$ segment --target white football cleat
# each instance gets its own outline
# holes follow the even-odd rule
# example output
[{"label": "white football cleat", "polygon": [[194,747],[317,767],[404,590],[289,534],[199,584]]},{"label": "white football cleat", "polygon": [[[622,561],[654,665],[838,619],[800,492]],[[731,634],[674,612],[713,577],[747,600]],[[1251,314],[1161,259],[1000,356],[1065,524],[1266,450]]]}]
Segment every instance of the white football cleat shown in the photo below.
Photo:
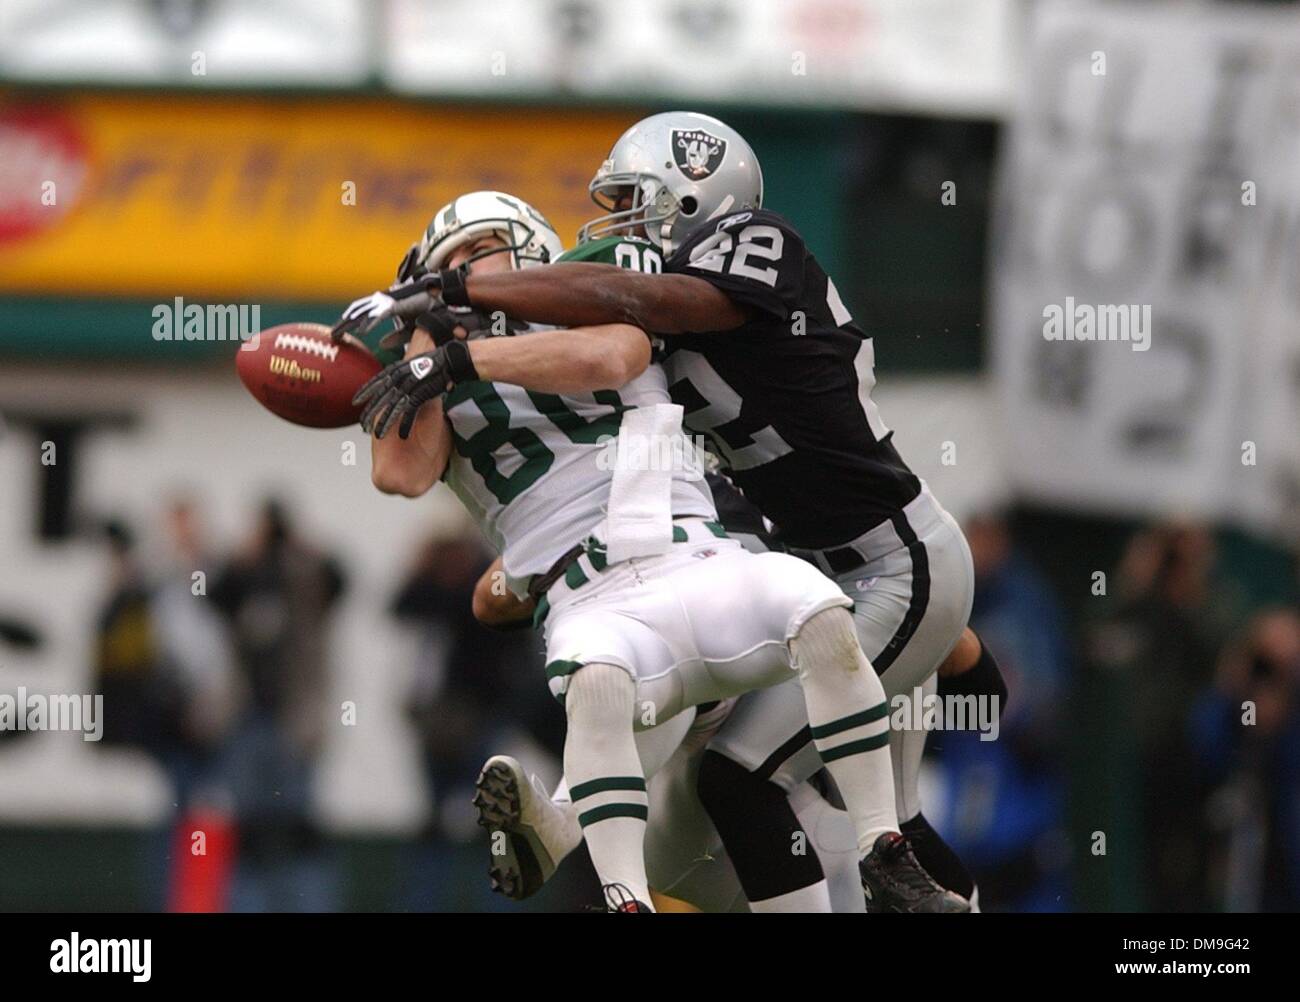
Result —
[{"label": "white football cleat", "polygon": [[543,783],[535,775],[530,780],[521,764],[513,756],[497,755],[488,759],[480,772],[473,801],[479,812],[478,823],[491,833],[489,873],[492,889],[516,900],[522,900],[536,893],[555,871],[560,861],[582,841],[582,832],[571,804],[558,804],[552,800]]}]

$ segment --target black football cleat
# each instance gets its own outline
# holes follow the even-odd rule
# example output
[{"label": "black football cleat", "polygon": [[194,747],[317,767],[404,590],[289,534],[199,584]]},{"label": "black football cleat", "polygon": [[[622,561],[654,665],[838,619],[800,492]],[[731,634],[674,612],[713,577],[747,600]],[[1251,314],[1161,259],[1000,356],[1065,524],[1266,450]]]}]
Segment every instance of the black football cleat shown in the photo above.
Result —
[{"label": "black football cleat", "polygon": [[887,832],[877,838],[870,853],[860,862],[859,867],[868,912],[937,913],[965,913],[970,911],[970,904],[966,899],[938,884],[918,863],[906,838],[897,832]]}]

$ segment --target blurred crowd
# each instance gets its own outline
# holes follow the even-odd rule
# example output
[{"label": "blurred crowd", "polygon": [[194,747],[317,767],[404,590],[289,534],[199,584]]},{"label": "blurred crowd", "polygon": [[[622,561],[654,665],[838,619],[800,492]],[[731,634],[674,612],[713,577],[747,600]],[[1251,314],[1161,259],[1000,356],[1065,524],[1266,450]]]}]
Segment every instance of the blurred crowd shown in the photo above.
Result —
[{"label": "blurred crowd", "polygon": [[998,742],[981,742],[973,733],[935,734],[930,742],[947,808],[936,824],[976,874],[986,910],[1295,911],[1300,908],[1300,615],[1295,600],[1294,559],[1285,560],[1279,589],[1288,603],[1259,602],[1245,577],[1259,572],[1250,560],[1231,568],[1215,533],[1204,525],[1171,523],[1142,527],[1127,536],[1114,576],[1083,574],[1076,559],[1070,571],[1080,583],[1066,590],[1043,575],[1002,516],[980,516],[964,521],[977,571],[972,624],[999,658],[1010,690]]},{"label": "blurred crowd", "polygon": [[329,668],[327,647],[331,613],[346,584],[338,562],[299,539],[282,504],[267,500],[250,536],[237,552],[221,558],[206,547],[199,511],[190,499],[176,499],[164,513],[168,551],[158,566],[145,567],[131,529],[114,521],[105,526],[112,559],[108,592],[97,622],[95,679],[104,697],[104,747],[138,747],[155,758],[171,782],[175,811],[151,848],[150,889],[156,906],[180,910],[325,910],[337,904],[336,879],[327,844],[314,819],[311,800],[313,775],[320,753]]},{"label": "blurred crowd", "polygon": [[[1159,910],[1300,910],[1300,616],[1295,605],[1260,605],[1223,566],[1217,535],[1201,525],[1153,525],[1128,534],[1111,581],[1085,584],[1073,597],[1034,559],[1009,514],[986,513],[964,520],[978,576],[972,623],[1002,665],[1010,692],[997,741],[982,741],[975,732],[936,732],[930,739],[927,813],[976,875],[984,910],[1069,910],[1097,906]],[[105,698],[105,746],[143,748],[166,771],[175,809],[148,849],[153,905],[178,910],[331,910],[347,906],[344,867],[335,842],[319,825],[312,794],[327,716],[330,622],[348,582],[339,560],[301,535],[284,505],[267,500],[253,532],[233,554],[208,549],[197,504],[182,497],[165,512],[168,555],[144,562],[126,525],[106,526],[113,566],[97,628],[95,682]],[[539,681],[539,653],[530,631],[486,631],[471,616],[471,590],[491,558],[473,536],[429,538],[394,585],[388,612],[419,637],[407,708],[430,804],[427,823],[405,852],[395,910],[492,908],[484,889],[482,843],[469,802],[478,767],[488,754],[522,738],[539,760],[558,761],[564,720]],[[548,908],[577,908],[587,890],[581,861],[546,901]],[[205,841],[203,854],[193,852],[196,831]]]},{"label": "blurred crowd", "polygon": [[[1083,650],[1093,673],[1111,680],[1122,700],[1117,730],[1126,736],[1135,783],[1129,793],[1137,843],[1138,906],[1154,910],[1300,911],[1300,619],[1291,587],[1289,604],[1260,604],[1249,599],[1249,587],[1225,567],[1214,533],[1197,524],[1167,524],[1137,533],[1129,542],[1120,565],[1118,593],[1085,629]],[[1242,574],[1263,573],[1247,566]]]},{"label": "blurred crowd", "polygon": [[[339,560],[301,535],[283,504],[268,499],[248,539],[232,554],[215,554],[205,543],[201,514],[193,500],[178,497],[165,510],[166,552],[161,559],[146,560],[129,527],[113,521],[104,527],[112,571],[96,627],[94,677],[105,702],[103,747],[134,747],[154,757],[172,785],[174,809],[147,849],[151,905],[175,910],[326,911],[344,907],[344,868],[314,808],[314,788],[327,722],[332,617],[348,583]],[[392,907],[445,907],[457,897],[447,848],[478,838],[469,801],[477,769],[505,728],[523,729],[542,752],[559,757],[564,720],[533,672],[518,670],[534,657],[527,632],[485,631],[471,617],[471,590],[491,559],[473,538],[436,538],[422,547],[393,594],[389,614],[413,627],[420,638],[406,713],[416,735],[430,808],[428,822],[412,850],[412,876],[401,883],[409,892]]]}]

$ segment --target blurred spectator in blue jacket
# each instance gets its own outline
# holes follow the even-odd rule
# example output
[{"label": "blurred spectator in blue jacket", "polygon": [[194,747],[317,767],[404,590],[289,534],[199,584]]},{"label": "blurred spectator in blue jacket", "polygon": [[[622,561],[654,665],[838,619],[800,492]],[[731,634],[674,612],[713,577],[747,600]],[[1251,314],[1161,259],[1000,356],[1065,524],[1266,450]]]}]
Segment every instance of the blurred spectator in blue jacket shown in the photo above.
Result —
[{"label": "blurred spectator in blue jacket", "polygon": [[1216,785],[1208,819],[1216,835],[1210,870],[1212,904],[1227,911],[1300,912],[1300,616],[1290,609],[1265,612],[1254,618],[1239,641],[1226,648],[1218,664],[1214,686],[1203,694],[1192,713],[1191,742],[1197,769]]},{"label": "blurred spectator in blue jacket", "polygon": [[936,822],[975,876],[983,910],[1068,910],[1066,840],[1064,836],[1063,698],[1069,683],[1069,657],[1060,608],[1046,579],[1015,546],[1005,520],[995,515],[983,515],[963,522],[975,565],[976,583],[971,625],[998,659],[1009,693],[997,740],[983,741],[975,731],[934,733],[929,746],[940,755],[946,795],[946,814]]}]

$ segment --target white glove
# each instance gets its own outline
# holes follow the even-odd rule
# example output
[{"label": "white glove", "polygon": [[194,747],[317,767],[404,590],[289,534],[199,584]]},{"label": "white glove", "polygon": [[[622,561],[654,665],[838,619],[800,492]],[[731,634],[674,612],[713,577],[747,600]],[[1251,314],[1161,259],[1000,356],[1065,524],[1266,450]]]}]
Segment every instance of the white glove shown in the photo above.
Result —
[{"label": "white glove", "polygon": [[366,334],[385,319],[393,319],[399,323],[412,320],[431,309],[439,300],[438,289],[435,281],[430,281],[431,275],[420,280],[391,288],[388,292],[377,291],[354,301],[346,308],[332,329],[331,336],[335,342],[341,341],[345,334],[354,332],[359,336]]}]

